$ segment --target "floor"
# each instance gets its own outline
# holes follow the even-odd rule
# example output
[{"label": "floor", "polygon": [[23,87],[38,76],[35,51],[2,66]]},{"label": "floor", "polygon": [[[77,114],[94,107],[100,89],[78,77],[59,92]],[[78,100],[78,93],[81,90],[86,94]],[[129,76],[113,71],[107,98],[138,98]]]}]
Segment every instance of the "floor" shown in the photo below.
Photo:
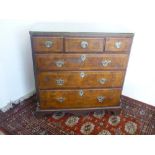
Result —
[{"label": "floor", "polygon": [[36,97],[35,95],[17,105],[13,105],[13,108],[9,109],[6,113],[0,111],[0,134],[26,135],[64,135],[68,134],[69,135],[73,134],[78,135],[95,135],[99,134],[106,135],[112,134],[113,135],[150,135],[155,134],[155,107],[146,104],[122,95],[121,99],[121,103],[122,109],[121,113],[117,116],[112,115],[108,114],[104,111],[95,112],[91,112],[85,115],[80,116],[61,112],[53,113],[47,116],[43,116],[39,118],[35,116],[36,102]]}]

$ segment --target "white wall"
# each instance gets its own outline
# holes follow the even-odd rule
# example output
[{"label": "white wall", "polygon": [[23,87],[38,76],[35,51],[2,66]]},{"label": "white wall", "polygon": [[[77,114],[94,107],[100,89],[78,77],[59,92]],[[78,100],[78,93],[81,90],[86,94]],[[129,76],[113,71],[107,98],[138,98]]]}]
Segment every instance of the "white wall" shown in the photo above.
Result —
[{"label": "white wall", "polygon": [[107,23],[112,26],[115,25],[128,28],[133,32],[135,32],[135,36],[125,81],[123,90],[123,94],[125,95],[155,106],[155,97],[154,93],[155,83],[155,62],[154,58],[155,48],[154,42],[155,30],[154,16],[155,12],[153,0],[116,0],[88,0],[90,1],[82,0],[67,0],[63,1],[57,0],[49,0],[37,1],[33,0],[29,1],[21,1],[16,0],[12,1],[5,0],[5,2],[0,5],[0,73],[0,107],[4,106],[9,102],[17,99],[34,90],[34,82],[30,44],[29,36],[28,32],[32,24],[38,21],[63,22],[98,22]]},{"label": "white wall", "polygon": [[30,23],[25,22],[13,21],[1,21],[0,24],[0,107],[1,107],[5,106],[8,102],[16,100],[22,97],[33,90],[34,90],[34,81],[32,65],[32,59],[31,54],[30,41],[28,32]]}]

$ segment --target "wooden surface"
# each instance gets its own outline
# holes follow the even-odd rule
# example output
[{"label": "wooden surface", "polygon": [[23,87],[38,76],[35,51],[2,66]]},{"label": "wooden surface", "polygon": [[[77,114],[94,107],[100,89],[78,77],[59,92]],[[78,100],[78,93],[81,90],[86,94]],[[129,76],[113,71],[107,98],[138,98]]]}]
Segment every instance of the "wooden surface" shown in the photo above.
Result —
[{"label": "wooden surface", "polygon": [[[65,40],[65,51],[68,52],[103,52],[104,48],[105,40],[104,38],[86,38],[82,37],[84,38],[80,37],[82,38],[72,37],[66,37]],[[88,43],[88,47],[83,49],[81,46],[81,42],[84,41],[86,41]]]},{"label": "wooden surface", "polygon": [[[36,58],[36,66],[38,70],[42,70],[46,71],[51,70],[115,70],[126,69],[127,64],[128,60],[128,55],[126,54],[118,54],[120,55],[114,54],[84,54],[86,57],[85,61],[82,61],[81,58],[82,54],[42,54],[37,54],[35,58]],[[59,61],[63,61],[64,63],[65,64],[61,67],[57,67],[56,62]],[[103,66],[102,63],[102,61],[106,61],[107,60],[112,62],[107,65],[108,66]]]},{"label": "wooden surface", "polygon": [[[82,91],[84,91],[84,95],[82,96],[79,95],[79,90],[55,90],[49,91],[51,90],[45,90],[39,91],[40,103],[41,103],[40,106],[41,109],[47,109],[52,108],[50,109],[57,108],[81,108],[98,107],[111,106],[115,106],[119,105],[119,102],[121,93],[121,89],[86,89]],[[103,102],[101,104],[97,99],[98,96],[104,96],[105,98]],[[62,97],[63,99],[64,97],[64,102],[59,102],[58,99]]]},{"label": "wooden surface", "polygon": [[[34,51],[37,52],[62,52],[63,50],[63,38],[61,37],[35,37],[32,39],[33,47]],[[53,43],[52,47],[48,48],[45,46],[45,42],[48,41],[52,41]]]},{"label": "wooden surface", "polygon": [[[32,52],[34,64],[35,78],[37,92],[38,104],[38,109],[45,112],[66,110],[79,111],[81,108],[81,111],[86,110],[108,109],[118,110],[120,107],[120,97],[122,90],[124,80],[127,66],[133,37],[133,33],[128,33],[122,34],[118,33],[84,33],[54,32],[30,32],[31,36],[32,48],[33,52]],[[82,48],[81,43],[82,41],[86,41],[89,45],[85,48]],[[52,41],[52,47],[46,47],[45,44],[46,41]],[[104,96],[104,100],[102,103],[98,101],[97,96]],[[117,42],[119,43],[119,46],[116,46]],[[84,92],[80,95],[80,91]]]},{"label": "wooden surface", "polygon": [[[55,71],[51,72],[42,72],[38,73],[37,77],[38,85],[39,89],[45,89],[58,88],[56,89],[65,88],[96,88],[115,87],[121,87],[123,82],[124,76],[124,71]],[[57,83],[57,80],[62,80],[65,82],[62,84]],[[81,77],[81,75],[84,75],[84,77]]]},{"label": "wooden surface", "polygon": [[[107,39],[106,37],[106,42],[105,51],[118,52],[128,52],[130,49],[132,41],[132,38],[117,38],[119,37],[115,38],[112,38],[108,37]],[[121,43],[120,48],[116,48],[115,44],[116,42],[120,42]]]}]

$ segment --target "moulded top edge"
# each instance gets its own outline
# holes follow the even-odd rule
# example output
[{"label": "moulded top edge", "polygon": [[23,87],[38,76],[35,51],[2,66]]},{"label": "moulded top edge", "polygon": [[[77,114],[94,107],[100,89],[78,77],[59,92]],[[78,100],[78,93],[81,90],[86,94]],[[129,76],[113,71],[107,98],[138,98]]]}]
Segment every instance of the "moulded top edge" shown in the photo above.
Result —
[{"label": "moulded top edge", "polygon": [[33,35],[82,35],[95,35],[102,36],[104,35],[109,36],[107,35],[112,36],[118,35],[123,36],[125,35],[130,37],[135,35],[133,34],[135,33],[131,33],[132,31],[125,28],[121,25],[110,25],[103,23],[66,23],[39,23],[32,26],[32,28],[30,30],[30,34]]}]

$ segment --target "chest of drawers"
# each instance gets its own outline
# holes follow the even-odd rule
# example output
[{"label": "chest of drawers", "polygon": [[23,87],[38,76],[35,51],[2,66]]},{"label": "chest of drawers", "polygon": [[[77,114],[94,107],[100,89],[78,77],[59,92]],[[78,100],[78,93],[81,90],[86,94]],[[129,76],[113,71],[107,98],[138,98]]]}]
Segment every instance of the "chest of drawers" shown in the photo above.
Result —
[{"label": "chest of drawers", "polygon": [[133,33],[88,33],[84,32],[79,33],[73,32],[47,32],[31,31],[30,34],[31,35],[32,51],[34,66],[35,77],[37,97],[38,103],[38,112],[67,111],[77,111],[100,110],[102,109],[114,111],[120,109],[120,97],[122,90],[124,80],[131,46],[133,37]]}]

